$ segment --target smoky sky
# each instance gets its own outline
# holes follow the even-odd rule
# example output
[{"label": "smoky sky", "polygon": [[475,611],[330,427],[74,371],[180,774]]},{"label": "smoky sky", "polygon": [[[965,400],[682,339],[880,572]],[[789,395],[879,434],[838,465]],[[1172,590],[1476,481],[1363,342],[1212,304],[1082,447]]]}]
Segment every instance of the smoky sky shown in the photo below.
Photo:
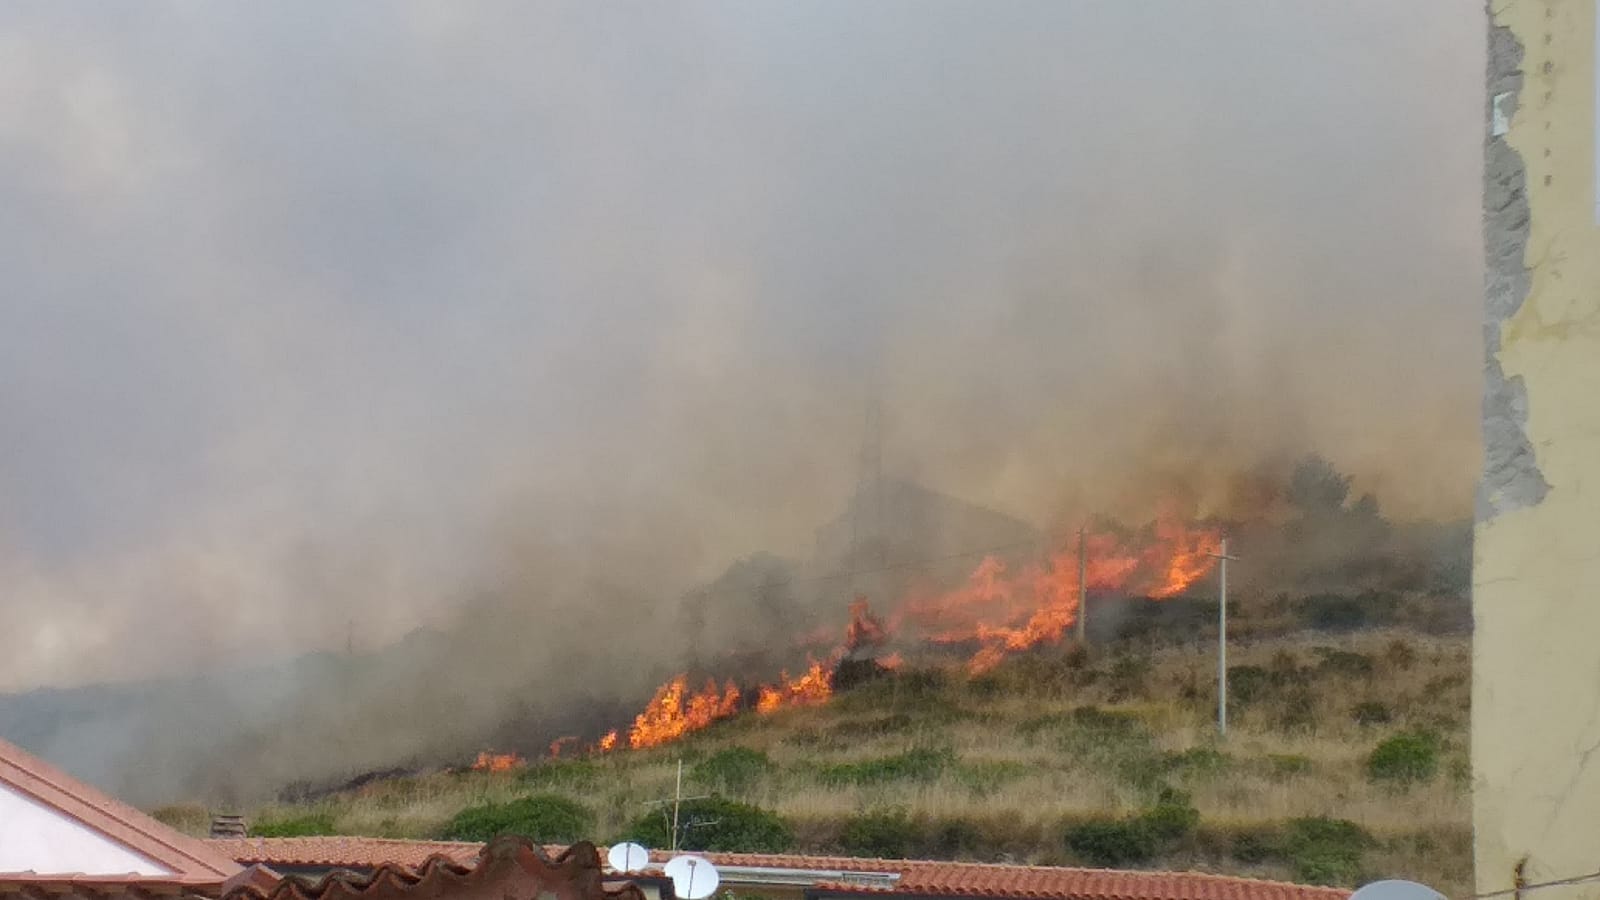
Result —
[{"label": "smoky sky", "polygon": [[757,550],[799,554],[851,494],[868,405],[882,408],[884,468],[1035,522],[1092,510],[1141,516],[1158,493],[1180,482],[1198,511],[1227,502],[1229,479],[1265,461],[1316,449],[1398,516],[1453,516],[1469,510],[1477,452],[1481,7],[1468,1],[857,3],[6,4],[0,22],[0,688],[15,689],[192,669],[218,660],[393,639],[514,578],[556,594],[594,579],[665,597]]}]

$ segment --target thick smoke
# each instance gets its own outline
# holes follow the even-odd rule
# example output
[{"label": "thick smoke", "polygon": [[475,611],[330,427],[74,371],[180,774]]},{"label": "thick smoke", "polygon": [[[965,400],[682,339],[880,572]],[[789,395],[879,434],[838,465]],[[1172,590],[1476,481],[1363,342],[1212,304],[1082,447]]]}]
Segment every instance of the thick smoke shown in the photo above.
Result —
[{"label": "thick smoke", "polygon": [[1050,529],[1095,512],[1138,520],[1173,500],[1195,514],[1243,515],[1263,505],[1303,451],[1321,451],[1399,518],[1454,518],[1469,510],[1477,453],[1478,151],[1481,9],[1463,0],[1272,5],[1174,2],[1157,4],[857,4],[652,6],[401,4],[357,11],[296,2],[252,7],[18,5],[0,15],[0,404],[9,418],[0,459],[0,690],[166,677],[182,683],[122,721],[84,713],[70,728],[14,736],[138,800],[256,794],[285,781],[458,752],[509,719],[584,726],[684,659],[682,597],[736,561],[765,551],[804,569],[822,524],[851,498],[868,405],[881,407],[884,469]]}]

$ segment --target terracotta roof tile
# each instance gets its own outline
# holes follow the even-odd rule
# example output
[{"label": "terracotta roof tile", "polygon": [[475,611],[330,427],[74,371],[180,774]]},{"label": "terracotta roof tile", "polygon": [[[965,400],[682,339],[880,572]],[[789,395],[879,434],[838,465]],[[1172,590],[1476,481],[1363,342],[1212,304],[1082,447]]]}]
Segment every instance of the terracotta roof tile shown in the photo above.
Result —
[{"label": "terracotta roof tile", "polygon": [[388,861],[365,875],[334,872],[309,885],[286,878],[267,890],[245,884],[223,893],[223,900],[404,900],[445,896],[473,900],[553,897],[557,900],[646,900],[642,890],[630,883],[607,885],[598,852],[592,844],[578,843],[553,856],[523,838],[502,837],[476,850],[472,865],[461,864],[440,853],[431,854],[417,868]]},{"label": "terracotta roof tile", "polygon": [[0,739],[0,783],[83,824],[171,871],[172,875],[121,877],[119,881],[148,880],[152,885],[163,882],[218,885],[242,870],[230,857],[201,841],[182,834],[126,804],[70,776],[7,741]]},{"label": "terracotta roof tile", "polygon": [[484,845],[471,842],[426,841],[336,836],[286,838],[256,837],[209,839],[206,844],[241,864],[257,863],[280,866],[305,866],[367,869],[390,863],[410,867],[419,867],[432,856],[442,856],[460,865],[471,865],[477,858]]},{"label": "terracotta roof tile", "polygon": [[[831,893],[868,896],[883,895],[991,898],[1027,898],[1031,900],[1347,900],[1350,891],[1218,875],[1072,868],[766,854],[698,853],[718,866],[833,871],[845,873],[893,873],[900,877],[893,887],[879,888],[857,884],[820,882],[812,888]],[[414,866],[436,853],[467,864],[481,848],[478,844],[351,838],[260,838],[242,840],[214,840],[209,842],[241,862],[357,868],[373,868],[385,862]],[[669,857],[665,852],[651,853],[653,875]]]}]

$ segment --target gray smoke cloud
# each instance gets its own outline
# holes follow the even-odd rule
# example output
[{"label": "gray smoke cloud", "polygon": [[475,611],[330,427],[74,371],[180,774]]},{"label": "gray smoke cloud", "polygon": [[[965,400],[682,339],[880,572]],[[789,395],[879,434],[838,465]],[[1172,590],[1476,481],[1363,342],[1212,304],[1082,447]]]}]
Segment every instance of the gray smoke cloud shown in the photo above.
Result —
[{"label": "gray smoke cloud", "polygon": [[[452,634],[405,686],[409,702],[455,711],[424,735],[400,712],[369,729],[381,752],[349,738],[350,766],[436,750],[437,734],[481,732],[533,681],[583,666],[585,689],[601,699],[640,677],[616,659],[670,660],[658,633],[682,591],[758,550],[799,557],[852,493],[866,406],[881,404],[886,468],[1041,525],[1090,511],[1139,517],[1175,494],[1201,512],[1236,507],[1251,473],[1315,448],[1400,517],[1455,517],[1469,510],[1477,460],[1481,6],[1466,1],[1319,3],[873,3],[252,5],[16,3],[0,11],[0,518],[0,691],[240,669],[320,649],[374,652],[427,625]],[[393,707],[378,678],[307,714],[303,683],[217,689],[231,705],[332,729],[347,710]],[[260,732],[219,717],[192,726],[233,747],[260,744]]]}]

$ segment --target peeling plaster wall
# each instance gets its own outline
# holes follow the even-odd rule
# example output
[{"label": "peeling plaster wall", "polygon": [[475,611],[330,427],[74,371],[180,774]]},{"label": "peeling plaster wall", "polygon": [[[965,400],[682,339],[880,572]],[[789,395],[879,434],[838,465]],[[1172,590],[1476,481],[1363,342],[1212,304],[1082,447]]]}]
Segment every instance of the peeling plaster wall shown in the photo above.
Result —
[{"label": "peeling plaster wall", "polygon": [[[1600,229],[1596,228],[1595,86],[1596,0],[1495,0],[1491,5],[1487,83],[1485,176],[1486,308],[1485,473],[1479,496],[1474,570],[1475,645],[1473,713],[1474,805],[1477,881],[1480,892],[1513,888],[1520,867],[1525,884],[1600,872]],[[1538,892],[1536,900],[1600,896],[1598,882]]]}]

